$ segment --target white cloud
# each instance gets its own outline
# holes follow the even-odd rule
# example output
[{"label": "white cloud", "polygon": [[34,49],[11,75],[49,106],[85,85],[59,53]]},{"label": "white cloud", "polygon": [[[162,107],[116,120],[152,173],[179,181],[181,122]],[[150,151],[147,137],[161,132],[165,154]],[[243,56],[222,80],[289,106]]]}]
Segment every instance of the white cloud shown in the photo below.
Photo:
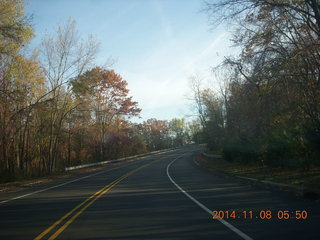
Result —
[{"label": "white cloud", "polygon": [[149,56],[143,64],[134,71],[123,72],[122,75],[128,80],[131,93],[138,102],[143,110],[142,117],[149,116],[151,112],[155,118],[159,118],[166,114],[160,113],[160,108],[162,112],[167,108],[173,113],[176,107],[176,117],[183,117],[189,110],[186,106],[185,94],[189,91],[188,86],[189,77],[197,72],[206,76],[210,74],[209,69],[214,63],[216,56],[216,48],[227,35],[224,31],[208,45],[201,48],[198,46],[199,51],[194,51],[190,46],[188,42],[181,42],[180,45],[178,40],[173,40],[163,45]]},{"label": "white cloud", "polygon": [[[221,62],[228,43],[229,33],[225,31],[220,32],[215,36],[211,33],[203,34],[202,30],[192,29],[185,31],[179,35],[177,33],[173,34],[171,26],[165,15],[161,5],[158,1],[153,1],[153,7],[161,22],[162,29],[160,29],[165,35],[164,40],[162,44],[151,49],[145,50],[143,58],[139,57],[137,61],[132,63],[119,73],[128,81],[131,93],[142,109],[142,117],[147,118],[152,116],[158,118],[163,118],[163,116],[173,117],[175,111],[177,117],[183,117],[189,110],[187,106],[185,96],[189,89],[189,78],[197,73],[206,78],[211,78],[210,68]],[[221,53],[218,57],[217,52]],[[121,63],[121,56],[119,59]]]}]

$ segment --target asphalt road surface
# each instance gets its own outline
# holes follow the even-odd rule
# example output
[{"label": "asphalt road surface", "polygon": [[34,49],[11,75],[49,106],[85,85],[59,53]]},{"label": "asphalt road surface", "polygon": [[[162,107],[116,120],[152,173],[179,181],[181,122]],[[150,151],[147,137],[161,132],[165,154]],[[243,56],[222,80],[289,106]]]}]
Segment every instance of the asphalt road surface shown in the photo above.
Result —
[{"label": "asphalt road surface", "polygon": [[[0,194],[0,240],[7,240],[16,239],[20,240],[29,239],[100,239],[195,239],[199,240],[214,239],[320,239],[320,216],[319,203],[310,200],[300,199],[288,193],[273,191],[241,182],[233,178],[222,177],[212,173],[198,166],[193,160],[193,154],[198,151],[200,147],[194,146],[159,154],[155,154],[136,161],[105,168],[96,172],[78,174],[69,179],[59,180],[50,183],[20,191]],[[220,211],[220,219],[213,219],[213,211]]]}]

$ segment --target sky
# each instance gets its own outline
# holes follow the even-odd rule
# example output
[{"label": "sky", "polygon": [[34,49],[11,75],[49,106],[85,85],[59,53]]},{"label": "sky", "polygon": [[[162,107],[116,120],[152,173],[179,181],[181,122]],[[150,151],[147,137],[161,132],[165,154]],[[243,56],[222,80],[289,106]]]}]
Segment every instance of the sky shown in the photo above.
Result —
[{"label": "sky", "polygon": [[28,0],[26,4],[26,14],[33,14],[33,25],[36,36],[31,43],[31,47],[37,47],[46,32],[54,32],[58,25],[62,25],[70,18],[77,22],[77,28],[83,37],[93,33],[101,45],[96,61],[96,65],[104,65],[110,57],[114,62],[111,67],[128,82],[129,93],[142,109],[141,119],[133,120],[138,122],[153,118],[168,120],[174,118],[188,117],[191,113],[190,108],[190,103],[186,98],[190,88],[189,82],[191,76],[197,75],[204,79],[205,83],[218,84],[210,70],[222,61],[224,57],[232,54],[232,44],[229,40],[232,34],[223,26],[218,26],[213,29],[209,26],[206,14],[201,10],[204,6],[202,0]]}]

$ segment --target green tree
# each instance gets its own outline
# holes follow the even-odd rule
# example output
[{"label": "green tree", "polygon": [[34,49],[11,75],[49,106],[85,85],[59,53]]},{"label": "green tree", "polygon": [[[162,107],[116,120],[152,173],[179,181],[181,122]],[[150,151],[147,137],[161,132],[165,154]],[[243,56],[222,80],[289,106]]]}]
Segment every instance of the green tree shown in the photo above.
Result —
[{"label": "green tree", "polygon": [[170,130],[173,140],[173,146],[175,147],[179,147],[185,145],[188,141],[188,133],[186,129],[186,126],[185,119],[181,118],[182,119],[176,118],[174,118],[169,121],[169,126]]}]

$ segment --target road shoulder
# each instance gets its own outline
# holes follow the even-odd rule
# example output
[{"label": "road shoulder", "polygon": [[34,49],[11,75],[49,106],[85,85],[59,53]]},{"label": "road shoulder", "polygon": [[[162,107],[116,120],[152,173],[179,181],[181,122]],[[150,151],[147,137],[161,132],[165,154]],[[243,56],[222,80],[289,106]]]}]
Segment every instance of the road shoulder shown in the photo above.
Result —
[{"label": "road shoulder", "polygon": [[243,182],[246,182],[252,185],[261,186],[267,189],[273,190],[277,191],[288,192],[297,197],[301,198],[305,198],[317,201],[320,201],[320,189],[314,188],[309,187],[302,184],[297,184],[295,185],[282,183],[280,182],[266,180],[265,178],[261,177],[262,178],[254,177],[249,177],[246,175],[241,175],[241,171],[237,172],[238,171],[230,170],[229,163],[222,159],[221,156],[216,157],[209,156],[206,154],[200,153],[195,155],[193,161],[199,166],[206,169],[211,172],[217,175],[230,178],[230,177]]}]

